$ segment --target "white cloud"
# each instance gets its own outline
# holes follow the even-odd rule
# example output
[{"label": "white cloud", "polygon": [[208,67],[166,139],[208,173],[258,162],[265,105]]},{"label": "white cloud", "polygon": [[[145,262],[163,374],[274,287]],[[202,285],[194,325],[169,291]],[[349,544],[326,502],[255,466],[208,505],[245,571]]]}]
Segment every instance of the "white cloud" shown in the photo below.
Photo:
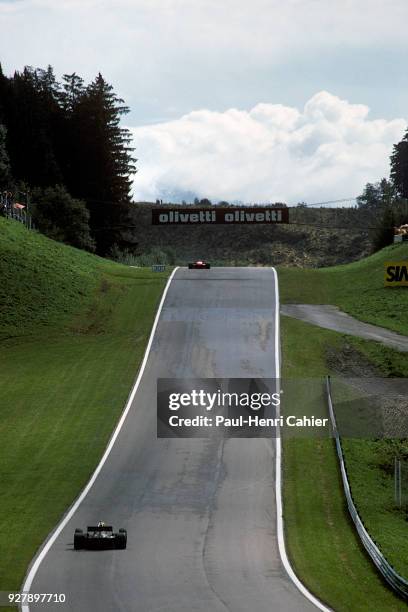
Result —
[{"label": "white cloud", "polygon": [[400,140],[406,128],[406,120],[401,118],[388,121],[383,119],[369,120],[369,107],[359,104],[352,104],[323,90],[313,96],[305,105],[302,111],[277,104],[258,104],[249,111],[233,109],[222,112],[200,110],[189,113],[177,120],[133,129],[139,170],[134,183],[135,198],[153,200],[166,192],[192,192],[215,199],[239,199],[247,202],[262,201],[285,201],[289,203],[305,200],[310,202],[358,195],[366,182],[377,180],[389,174],[389,157],[393,144]]},{"label": "white cloud", "polygon": [[[383,95],[378,86],[377,59],[393,49],[400,59],[407,46],[406,25],[408,18],[408,4],[405,0],[257,0],[70,0],[19,0],[0,3],[1,34],[0,54],[5,70],[11,72],[26,65],[44,66],[51,62],[58,74],[76,71],[88,80],[101,70],[144,122],[150,122],[153,117],[173,118],[196,107],[224,108],[235,105],[248,107],[258,99],[270,99],[278,89],[288,91],[285,100],[293,100],[293,83],[301,80],[300,88],[307,89],[303,74],[297,74],[298,62],[306,62],[301,71],[309,70],[316,81],[306,95],[318,88],[329,88],[327,70],[324,63],[330,57],[335,64],[329,75],[340,71],[338,92],[347,91],[363,82],[378,100]],[[361,68],[356,79],[354,61],[369,55],[372,69]],[[319,63],[325,75],[320,77]],[[381,74],[382,83],[388,75]],[[387,90],[388,96],[396,94]]]},{"label": "white cloud", "polygon": [[[269,66],[280,62],[282,58],[306,48],[308,52],[319,49],[323,52],[345,44],[362,48],[376,44],[406,44],[406,22],[408,11],[406,0],[333,0],[329,3],[325,0],[254,0],[249,3],[242,0],[128,0],[21,0],[0,3],[0,13],[2,20],[2,56],[19,64],[56,61],[65,65],[73,61],[97,64],[100,57],[110,69],[137,67],[145,76],[153,64],[160,73],[160,62],[164,63],[165,69],[176,73],[192,64],[204,66],[235,62],[244,68],[262,64]],[[183,60],[181,65],[173,64],[174,59]],[[66,54],[67,47],[71,49],[71,55]]]}]

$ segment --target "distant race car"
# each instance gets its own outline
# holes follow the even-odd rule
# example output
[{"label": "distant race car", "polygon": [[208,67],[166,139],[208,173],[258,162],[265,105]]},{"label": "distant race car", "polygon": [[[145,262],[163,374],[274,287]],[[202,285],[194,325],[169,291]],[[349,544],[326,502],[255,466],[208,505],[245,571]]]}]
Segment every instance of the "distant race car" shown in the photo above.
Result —
[{"label": "distant race car", "polygon": [[113,527],[104,524],[99,522],[97,526],[88,526],[85,534],[82,529],[76,529],[74,535],[74,550],[87,549],[91,549],[95,550],[100,549],[126,549],[127,541],[127,533],[125,529],[121,529],[117,532],[113,532]]},{"label": "distant race car", "polygon": [[210,269],[210,267],[211,267],[209,263],[201,260],[198,260],[198,261],[191,263],[188,264],[188,268],[191,269]]}]

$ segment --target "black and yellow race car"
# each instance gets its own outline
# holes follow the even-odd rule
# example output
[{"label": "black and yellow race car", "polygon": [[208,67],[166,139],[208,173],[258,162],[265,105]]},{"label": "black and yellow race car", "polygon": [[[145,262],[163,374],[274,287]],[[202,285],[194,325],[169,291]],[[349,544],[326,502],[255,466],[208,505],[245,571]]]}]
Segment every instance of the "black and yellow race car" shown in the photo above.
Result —
[{"label": "black and yellow race car", "polygon": [[125,529],[121,529],[117,532],[113,532],[113,527],[101,522],[96,526],[88,526],[86,533],[81,529],[76,529],[74,535],[74,550],[87,549],[95,550],[102,549],[126,549],[127,543],[127,533]]}]

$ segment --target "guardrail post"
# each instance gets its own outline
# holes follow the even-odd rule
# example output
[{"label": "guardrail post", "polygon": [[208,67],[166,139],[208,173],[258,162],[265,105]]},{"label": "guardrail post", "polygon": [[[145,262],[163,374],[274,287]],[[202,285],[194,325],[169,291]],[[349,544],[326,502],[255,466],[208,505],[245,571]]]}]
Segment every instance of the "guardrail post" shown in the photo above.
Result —
[{"label": "guardrail post", "polygon": [[394,495],[395,505],[401,508],[402,504],[402,481],[401,464],[401,460],[395,456],[394,461]]},{"label": "guardrail post", "polygon": [[398,459],[398,497],[399,507],[401,507],[402,503],[402,492],[401,473],[401,461],[402,460]]}]

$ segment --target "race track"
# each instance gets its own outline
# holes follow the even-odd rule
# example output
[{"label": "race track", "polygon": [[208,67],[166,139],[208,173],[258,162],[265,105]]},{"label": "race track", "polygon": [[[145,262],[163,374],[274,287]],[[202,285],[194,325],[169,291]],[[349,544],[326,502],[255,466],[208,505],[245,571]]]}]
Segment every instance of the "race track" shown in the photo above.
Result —
[{"label": "race track", "polygon": [[[65,593],[68,603],[54,607],[30,605],[30,611],[39,609],[80,612],[213,612],[297,612],[317,609],[293,586],[282,565],[277,545],[275,487],[275,441],[261,439],[156,439],[156,381],[158,377],[275,377],[275,303],[273,270],[260,268],[215,268],[208,271],[178,270],[169,288],[143,376],[125,423],[108,458],[89,493],[44,558],[34,578],[30,592]],[[100,520],[128,530],[128,548],[124,551],[73,551],[74,528],[94,524]]]}]

